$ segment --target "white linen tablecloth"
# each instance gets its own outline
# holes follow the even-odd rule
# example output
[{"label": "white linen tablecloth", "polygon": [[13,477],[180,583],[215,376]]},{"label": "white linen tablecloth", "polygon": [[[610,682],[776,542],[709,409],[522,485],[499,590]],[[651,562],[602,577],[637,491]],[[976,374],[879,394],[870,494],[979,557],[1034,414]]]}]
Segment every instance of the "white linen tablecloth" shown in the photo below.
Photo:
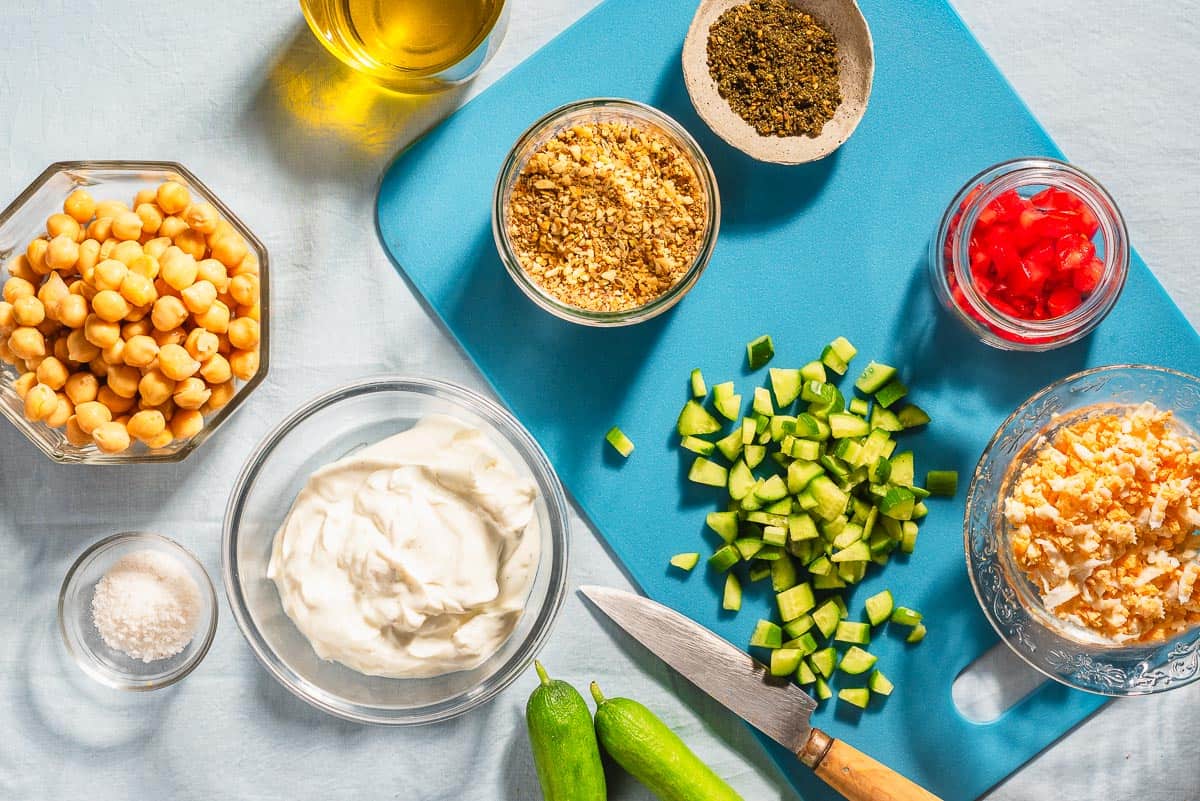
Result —
[{"label": "white linen tablecloth", "polygon": [[[479,376],[393,270],[375,237],[373,208],[376,179],[395,152],[468,95],[483,88],[588,9],[593,0],[514,0],[509,33],[496,60],[468,92],[423,101],[388,97],[353,79],[313,41],[291,0],[150,3],[127,0],[0,0],[1,199],[11,198],[52,161],[85,158],[174,159],[192,168],[259,234],[272,254],[274,345],[270,379],[218,436],[181,466],[104,469],[53,466],[7,424],[0,427],[0,797],[12,801],[229,798],[267,801],[525,799],[538,798],[521,712],[535,678],[529,675],[486,707],[446,725],[404,731],[361,727],[323,716],[286,693],[257,665],[222,601],[217,639],[204,665],[178,687],[147,695],[122,694],[95,686],[66,658],[55,627],[55,598],[65,569],[86,544],[117,530],[154,530],[176,538],[197,552],[218,584],[220,521],[235,474],[257,441],[286,413],[319,391],[370,373],[432,375],[486,390]],[[1200,319],[1194,250],[1200,219],[1200,165],[1194,127],[1200,112],[1200,2],[1137,3],[956,0],[969,24],[1065,150],[1099,177],[1120,201],[1136,244],[1195,325]],[[1157,801],[1196,801],[1200,794],[1200,686],[1163,697],[1116,702],[993,792],[995,799],[1151,798]],[[556,675],[582,685],[589,680],[649,704],[748,799],[794,799],[741,723],[607,631],[572,594],[542,659]],[[629,584],[586,525],[575,518],[571,584]],[[649,794],[626,779],[613,788],[613,799],[647,799]]]}]

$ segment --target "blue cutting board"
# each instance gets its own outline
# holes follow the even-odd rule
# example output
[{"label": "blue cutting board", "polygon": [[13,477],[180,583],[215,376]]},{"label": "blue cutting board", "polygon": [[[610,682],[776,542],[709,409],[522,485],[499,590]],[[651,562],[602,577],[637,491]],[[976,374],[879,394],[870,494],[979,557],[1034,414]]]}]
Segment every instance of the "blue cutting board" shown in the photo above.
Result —
[{"label": "blue cutting board", "polygon": [[[701,568],[687,578],[666,568],[670,554],[712,548],[702,520],[724,497],[685,482],[689,454],[679,454],[672,430],[691,368],[700,366],[711,383],[731,378],[748,387],[743,344],[761,333],[773,334],[777,366],[799,366],[838,334],[850,337],[862,355],[898,365],[936,424],[907,440],[918,454],[918,471],[950,467],[968,478],[988,438],[1011,409],[1047,383],[1086,366],[1145,361],[1200,374],[1200,339],[1138,258],[1117,309],[1089,340],[1050,354],[1007,354],[982,346],[936,306],[926,275],[926,243],[956,189],[982,168],[1010,157],[1060,153],[944,0],[861,0],[875,39],[877,68],[870,108],[855,136],[836,155],[815,164],[789,168],[754,163],[713,136],[694,113],[683,86],[679,51],[697,0],[609,0],[405,152],[384,175],[378,197],[378,230],[391,257],[550,456],[564,484],[644,591],[738,643],[746,643],[755,620],[771,612],[769,592],[751,588],[740,616],[719,613],[720,579]],[[720,239],[708,271],[678,308],[652,321],[624,329],[594,330],[562,322],[536,308],[514,287],[495,253],[489,219],[493,182],[510,145],[531,122],[559,104],[592,96],[624,96],[663,108],[694,134],[713,162],[724,203]],[[964,567],[961,525],[964,490],[957,499],[934,501],[915,555],[866,580],[853,594],[852,609],[884,586],[928,616],[929,637],[917,648],[883,635],[871,647],[899,690],[860,715],[827,703],[814,722],[950,800],[976,798],[1097,709],[1104,701],[1049,682],[992,725],[974,725],[959,715],[950,698],[955,676],[997,640],[974,601]],[[784,750],[767,744],[786,776],[807,799],[834,797]],[[618,423],[638,445],[626,463],[604,445],[604,432]]]}]

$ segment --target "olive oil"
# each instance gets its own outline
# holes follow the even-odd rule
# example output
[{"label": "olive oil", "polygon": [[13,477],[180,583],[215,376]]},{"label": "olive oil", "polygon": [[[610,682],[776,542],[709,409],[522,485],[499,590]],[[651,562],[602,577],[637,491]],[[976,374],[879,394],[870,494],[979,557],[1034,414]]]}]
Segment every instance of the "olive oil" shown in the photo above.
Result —
[{"label": "olive oil", "polygon": [[300,0],[310,26],[324,45],[348,65],[401,88],[436,88],[439,82],[448,85],[464,80],[478,71],[498,38],[505,0]]}]

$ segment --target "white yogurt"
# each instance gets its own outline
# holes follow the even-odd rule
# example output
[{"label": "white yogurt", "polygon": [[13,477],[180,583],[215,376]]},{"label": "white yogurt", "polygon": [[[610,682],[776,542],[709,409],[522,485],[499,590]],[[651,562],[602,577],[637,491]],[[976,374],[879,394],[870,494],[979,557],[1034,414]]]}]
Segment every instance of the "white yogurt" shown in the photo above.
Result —
[{"label": "white yogurt", "polygon": [[314,472],[275,537],[268,575],[277,586],[284,610],[320,656],[365,674],[399,678],[435,676],[476,667],[501,648],[521,618],[540,557],[540,533],[534,507],[536,485],[518,476],[510,463],[481,430],[449,417],[433,414],[407,430]]}]

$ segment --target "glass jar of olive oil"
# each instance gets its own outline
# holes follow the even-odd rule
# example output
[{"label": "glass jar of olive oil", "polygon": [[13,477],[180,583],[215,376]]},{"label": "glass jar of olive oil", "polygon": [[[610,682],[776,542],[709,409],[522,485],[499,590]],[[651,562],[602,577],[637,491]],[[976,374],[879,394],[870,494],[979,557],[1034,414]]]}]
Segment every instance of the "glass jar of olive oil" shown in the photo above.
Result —
[{"label": "glass jar of olive oil", "polygon": [[468,80],[482,68],[502,38],[507,18],[506,0],[300,0],[307,22],[320,41],[340,60],[386,87],[397,91],[419,93],[438,91]]}]

